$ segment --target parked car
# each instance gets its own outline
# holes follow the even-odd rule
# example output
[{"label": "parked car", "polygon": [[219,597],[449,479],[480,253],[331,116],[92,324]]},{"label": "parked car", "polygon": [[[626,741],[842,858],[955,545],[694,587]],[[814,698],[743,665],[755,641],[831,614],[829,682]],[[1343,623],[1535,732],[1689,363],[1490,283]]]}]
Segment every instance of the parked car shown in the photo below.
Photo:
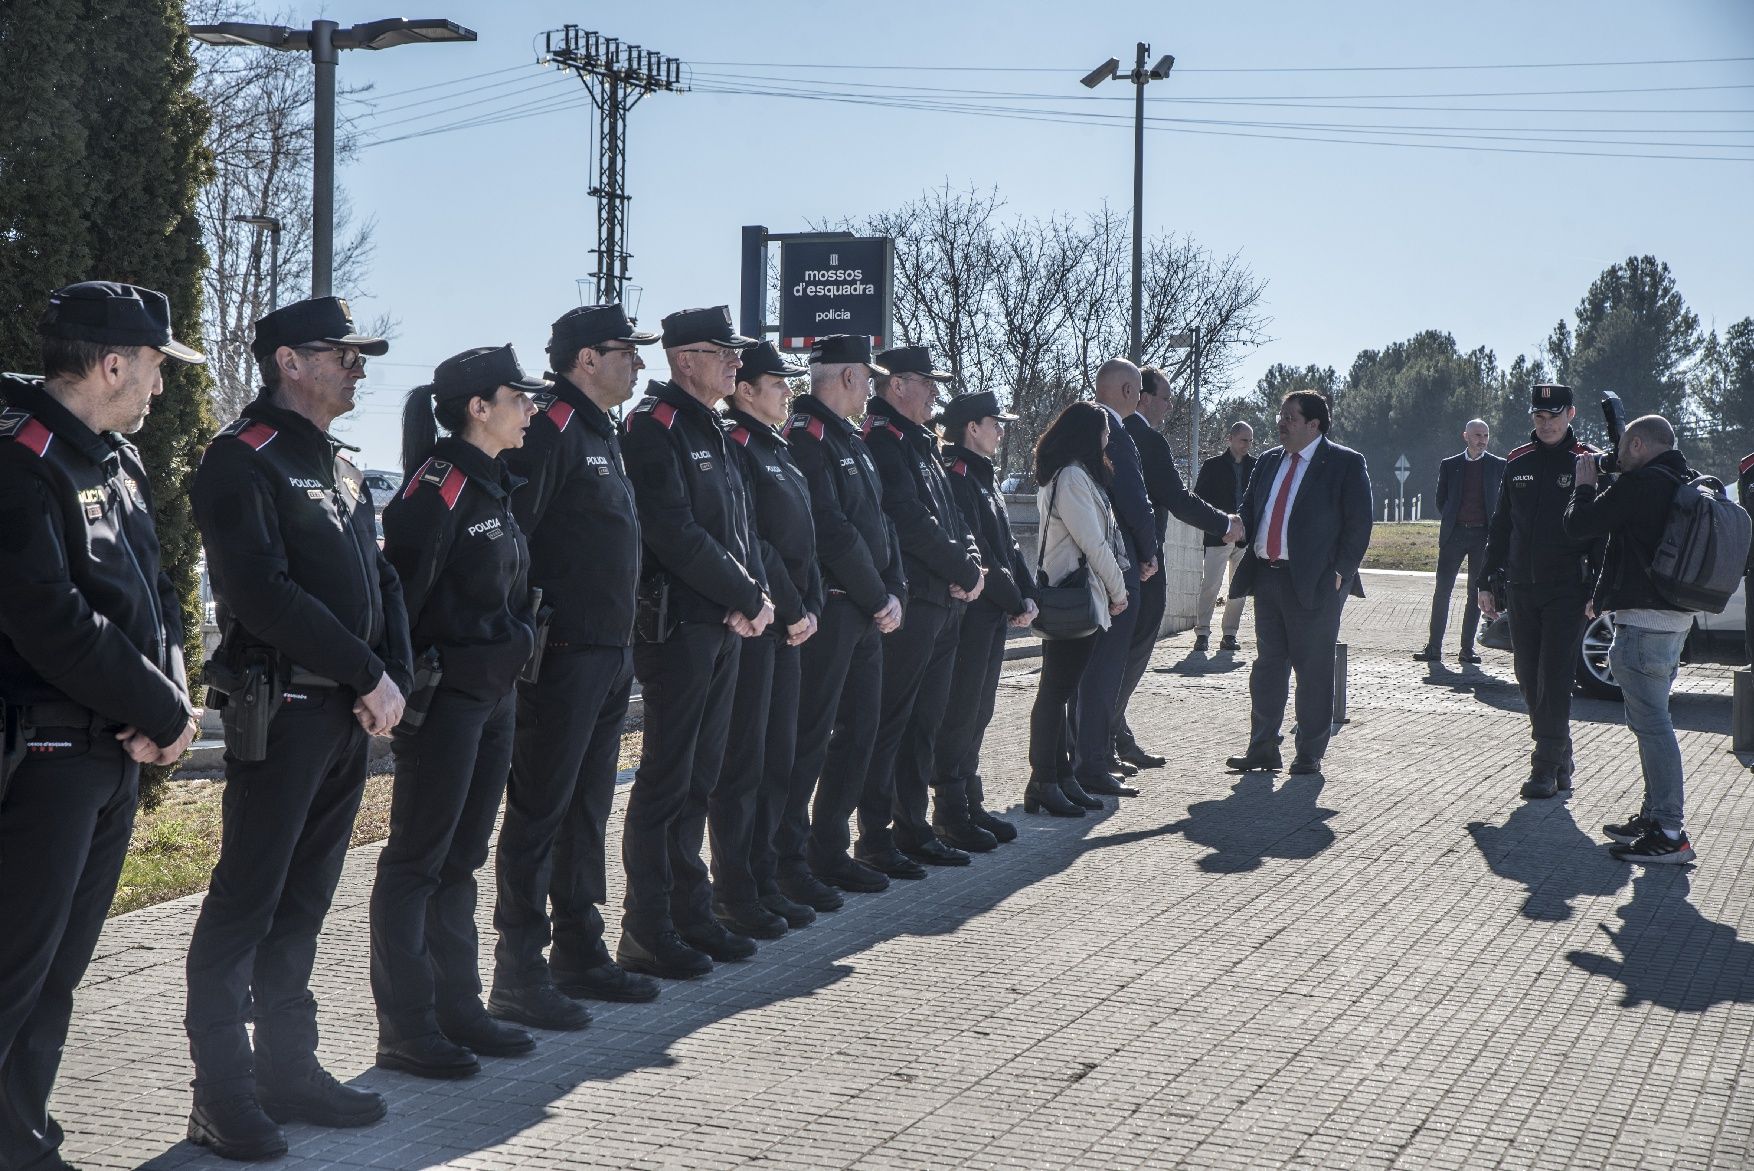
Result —
[{"label": "parked car", "polygon": [[375,518],[381,535],[383,512],[388,502],[401,488],[403,477],[401,471],[366,469],[363,473],[366,485],[372,495]]},{"label": "parked car", "polygon": [[1027,473],[1015,473],[1005,478],[1000,484],[1001,492],[1008,494],[1029,494],[1037,491],[1037,486],[1032,475]]},{"label": "parked car", "polygon": [[[1749,662],[1744,622],[1746,584],[1737,591],[1721,614],[1697,614],[1683,651],[1682,663],[1704,662],[1739,665]],[[1618,701],[1622,691],[1614,680],[1608,657],[1614,634],[1613,614],[1601,614],[1587,625],[1577,667],[1577,685],[1583,693],[1592,697]],[[1479,641],[1484,645],[1506,651],[1512,649],[1507,615],[1502,615],[1482,630]]]}]

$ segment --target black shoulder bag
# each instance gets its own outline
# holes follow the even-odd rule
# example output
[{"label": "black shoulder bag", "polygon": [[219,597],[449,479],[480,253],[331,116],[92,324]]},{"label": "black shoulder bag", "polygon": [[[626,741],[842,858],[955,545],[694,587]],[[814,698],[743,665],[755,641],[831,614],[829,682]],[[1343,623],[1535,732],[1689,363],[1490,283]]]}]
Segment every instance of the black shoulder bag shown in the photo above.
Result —
[{"label": "black shoulder bag", "polygon": [[1090,589],[1089,570],[1086,558],[1080,553],[1078,566],[1057,584],[1050,584],[1041,566],[1045,555],[1045,541],[1048,524],[1057,497],[1058,479],[1057,475],[1050,490],[1048,508],[1040,515],[1038,535],[1037,580],[1038,584],[1037,615],[1031,626],[1043,639],[1075,639],[1089,636],[1103,628],[1098,603]]}]

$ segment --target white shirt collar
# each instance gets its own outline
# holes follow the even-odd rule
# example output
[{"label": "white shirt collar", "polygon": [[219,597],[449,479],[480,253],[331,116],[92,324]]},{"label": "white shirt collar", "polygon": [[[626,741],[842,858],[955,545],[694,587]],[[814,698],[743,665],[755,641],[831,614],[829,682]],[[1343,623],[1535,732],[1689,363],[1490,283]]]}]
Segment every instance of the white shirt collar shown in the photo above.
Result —
[{"label": "white shirt collar", "polygon": [[1325,440],[1325,434],[1319,432],[1316,439],[1300,452],[1294,453],[1286,452],[1286,457],[1296,453],[1304,463],[1313,459],[1320,446]]},{"label": "white shirt collar", "polygon": [[1469,454],[1465,448],[1463,452],[1464,457],[1467,462],[1475,462],[1484,457],[1486,453],[1484,449],[1478,456]]}]

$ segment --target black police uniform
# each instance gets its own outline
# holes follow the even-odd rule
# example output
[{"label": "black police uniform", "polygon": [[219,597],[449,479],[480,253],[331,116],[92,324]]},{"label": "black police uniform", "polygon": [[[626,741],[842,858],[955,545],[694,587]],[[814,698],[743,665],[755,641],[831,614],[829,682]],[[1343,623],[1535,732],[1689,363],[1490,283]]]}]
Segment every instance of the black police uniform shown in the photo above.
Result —
[{"label": "black police uniform", "polygon": [[934,826],[953,846],[977,840],[962,827],[970,821],[991,833],[994,828],[984,814],[984,791],[978,761],[985,731],[992,717],[1010,619],[1024,612],[1037,591],[1028,564],[1013,535],[1003,496],[996,484],[993,462],[965,447],[947,443],[942,454],[952,492],[962,516],[971,522],[988,575],[980,597],[965,607],[933,770]]},{"label": "black police uniform", "polygon": [[1603,541],[1567,538],[1562,524],[1571,495],[1577,457],[1599,454],[1598,450],[1577,440],[1569,428],[1558,443],[1548,446],[1535,439],[1509,453],[1477,588],[1487,588],[1501,574],[1506,587],[1513,644],[1514,670],[1528,710],[1535,747],[1531,755],[1531,784],[1551,782],[1568,789],[1574,766],[1569,724],[1571,697],[1586,621],[1584,612],[1600,559]]},{"label": "black police uniform", "polygon": [[52,1161],[63,1135],[47,1109],[71,1015],[73,993],[90,961],[121,873],[136,806],[139,769],[114,735],[119,728],[134,727],[162,748],[175,744],[193,718],[183,664],[183,619],[176,593],[160,569],[148,478],[136,450],[117,433],[94,433],[46,390],[41,379],[9,374],[0,380],[0,547],[0,695],[23,758],[0,788],[0,1076],[0,1166],[17,1167]]},{"label": "black police uniform", "polygon": [[223,845],[189,945],[186,1026],[196,1070],[197,1110],[248,1092],[252,1076],[264,1110],[283,1119],[299,1116],[273,1105],[316,1078],[317,1006],[308,988],[319,934],[339,877],[366,779],[369,738],[352,709],[386,675],[406,694],[411,662],[407,616],[397,575],[378,547],[372,501],[362,476],[342,452],[352,449],[264,392],[212,441],[195,474],[191,495],[211,577],[223,641],[216,659],[233,665],[261,653],[272,659],[283,695],[268,730],[265,758],[245,761],[229,742],[222,816]]},{"label": "black police uniform", "polygon": [[508,468],[529,481],[513,495],[513,510],[530,543],[530,580],[552,612],[539,677],[517,684],[517,724],[505,812],[497,848],[495,990],[555,982],[567,991],[588,972],[618,977],[592,993],[644,1000],[657,993],[646,981],[630,987],[611,965],[600,907],[607,900],[606,829],[614,797],[621,736],[633,683],[631,647],[641,550],[640,523],[615,421],[563,375],[555,374],[551,391],[534,395],[537,406],[522,447],[504,453]]},{"label": "black police uniform", "polygon": [[871,865],[896,851],[923,852],[933,861],[951,861],[931,827],[928,800],[936,742],[953,671],[964,603],[949,594],[952,584],[970,592],[980,584],[983,566],[975,538],[953,499],[934,433],[906,418],[879,396],[870,400],[861,432],[882,483],[884,509],[895,525],[908,584],[907,612],[902,627],[885,638],[881,708],[877,736],[867,763],[829,756],[828,771],[865,765],[865,779],[858,807],[860,836],[854,856]]},{"label": "black police uniform", "polygon": [[673,382],[655,382],[628,418],[624,443],[641,519],[645,551],[641,591],[666,592],[662,628],[641,630],[634,652],[635,672],[642,686],[644,721],[642,754],[628,802],[622,849],[627,875],[622,962],[628,963],[627,936],[648,949],[676,930],[687,940],[714,929],[708,869],[699,856],[710,794],[722,764],[742,641],[724,620],[731,610],[753,620],[765,607],[764,577],[751,523],[748,493],[732,461],[729,438],[716,413]]},{"label": "black police uniform", "polygon": [[[1754,603],[1754,556],[1754,549],[1751,549],[1748,570],[1744,585],[1745,649],[1750,661],[1754,663]],[[1740,461],[1739,468],[1738,488],[1739,502],[1745,510],[1754,510],[1754,454],[1749,454]]]},{"label": "black police uniform", "polygon": [[778,893],[777,859],[772,838],[783,815],[804,818],[810,791],[791,791],[798,718],[801,646],[786,646],[786,631],[809,615],[822,615],[823,589],[807,482],[791,455],[789,443],[772,427],[735,408],[727,412],[733,458],[743,477],[754,510],[756,533],[776,619],[762,637],[742,640],[737,686],[724,762],[709,805],[714,903],[735,930],[765,896]]},{"label": "black police uniform", "polygon": [[384,552],[401,579],[417,662],[440,669],[437,683],[408,696],[413,712],[394,732],[396,766],[388,839],[380,855],[371,901],[371,980],[383,1040],[410,1040],[442,1032],[457,1039],[478,1029],[483,1008],[477,954],[475,873],[485,862],[513,752],[514,682],[535,647],[535,619],[529,599],[529,549],[509,503],[520,481],[500,461],[460,437],[442,438],[384,513]]},{"label": "black police uniform", "polygon": [[1152,555],[1157,559],[1161,571],[1141,583],[1140,611],[1129,648],[1115,719],[1115,740],[1117,751],[1135,754],[1141,751],[1126,716],[1128,704],[1148,665],[1158,639],[1166,604],[1166,574],[1162,572],[1164,543],[1170,516],[1202,532],[1207,538],[1221,537],[1229,528],[1228,515],[1185,488],[1166,437],[1135,410],[1122,423],[1137,448],[1148,497],[1154,517],[1156,541]]},{"label": "black police uniform", "polygon": [[[801,690],[795,758],[789,792],[801,796],[815,790],[808,830],[790,806],[774,839],[782,891],[792,898],[806,892],[811,874],[826,881],[844,880],[849,869],[849,820],[862,795],[864,768],[877,733],[884,647],[873,620],[891,597],[906,598],[906,582],[896,533],[882,505],[882,486],[870,454],[851,423],[812,394],[797,397],[784,433],[808,484],[826,598],[818,632],[801,647]],[[832,898],[816,903],[818,909],[835,905]]]}]

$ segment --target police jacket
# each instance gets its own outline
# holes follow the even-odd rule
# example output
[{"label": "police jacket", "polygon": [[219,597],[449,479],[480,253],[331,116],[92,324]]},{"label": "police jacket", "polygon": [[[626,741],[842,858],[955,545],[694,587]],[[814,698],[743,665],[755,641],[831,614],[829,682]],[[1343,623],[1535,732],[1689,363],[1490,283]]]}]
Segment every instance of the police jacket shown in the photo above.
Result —
[{"label": "police jacket", "polygon": [[163,748],[175,743],[192,717],[182,650],[184,626],[177,594],[160,568],[148,478],[136,449],[117,433],[94,433],[44,389],[42,379],[9,374],[0,377],[0,395],[9,409],[0,412],[0,603],[0,695],[15,704],[72,702],[118,724],[134,727]]},{"label": "police jacket", "polygon": [[[1738,501],[1745,510],[1754,510],[1754,454],[1749,454],[1740,461],[1738,483]],[[1747,569],[1750,576],[1754,576],[1754,547],[1751,547]],[[1751,589],[1748,593],[1754,593]]]},{"label": "police jacket", "polygon": [[494,700],[508,692],[534,648],[534,618],[529,602],[529,553],[511,506],[514,491],[522,482],[499,461],[461,438],[440,438],[432,454],[384,511],[384,553],[399,575],[410,620],[413,650],[418,655],[436,647],[443,670],[443,685],[478,699]]},{"label": "police jacket", "polygon": [[979,549],[969,524],[955,504],[944,468],[939,460],[937,439],[926,428],[907,419],[880,397],[870,399],[861,432],[882,483],[883,506],[897,533],[910,595],[944,606],[951,602],[950,585],[972,590],[979,584],[982,567]]},{"label": "police jacket", "polygon": [[1584,454],[1599,454],[1596,448],[1577,440],[1569,428],[1560,442],[1552,446],[1533,441],[1509,452],[1498,499],[1491,521],[1486,554],[1476,588],[1486,588],[1493,575],[1503,571],[1507,583],[1516,585],[1575,586],[1580,593],[1589,590],[1603,543],[1598,537],[1572,537],[1565,532],[1564,515],[1571,496],[1577,456]]},{"label": "police jacket", "polygon": [[1142,416],[1135,412],[1125,419],[1123,425],[1135,442],[1150,504],[1153,512],[1156,536],[1156,555],[1160,555],[1170,516],[1204,533],[1207,540],[1220,540],[1229,528],[1229,517],[1202,497],[1187,490],[1176,467],[1167,439]]},{"label": "police jacket", "polygon": [[[1242,497],[1258,459],[1252,454],[1246,455],[1241,463],[1241,491],[1238,487],[1235,468],[1237,463],[1227,450],[1204,461],[1199,470],[1193,490],[1194,494],[1220,511],[1240,514]],[[1203,537],[1203,546],[1209,548],[1224,544],[1223,533],[1215,534],[1208,532]]]},{"label": "police jacket", "polygon": [[809,488],[803,473],[791,456],[788,441],[772,427],[737,409],[727,411],[733,457],[749,490],[769,593],[775,608],[776,622],[772,630],[776,635],[803,619],[806,614],[822,614],[824,590],[816,543]]},{"label": "police jacket", "polygon": [[986,586],[974,605],[991,604],[1009,617],[1024,612],[1026,600],[1036,596],[1036,587],[1031,579],[1031,571],[1013,535],[1003,497],[995,485],[995,470],[990,460],[960,445],[948,444],[943,447],[942,458],[957,508],[972,526],[987,573]]},{"label": "police jacket", "polygon": [[1662,540],[1677,486],[1695,475],[1679,451],[1669,450],[1636,470],[1620,474],[1607,486],[1575,484],[1564,515],[1565,535],[1574,539],[1605,538],[1606,548],[1593,594],[1598,610],[1637,609],[1678,610],[1657,591],[1650,579],[1648,566]]},{"label": "police jacket", "polygon": [[870,453],[852,425],[812,394],[803,394],[792,401],[793,413],[783,430],[794,459],[808,482],[817,544],[827,594],[845,594],[862,614],[873,615],[883,608],[890,594],[903,601],[908,591],[896,532],[883,507],[883,488]]},{"label": "police jacket", "polygon": [[579,646],[627,647],[632,638],[641,554],[640,522],[616,423],[563,375],[550,374],[553,390],[531,395],[538,409],[526,432],[524,446],[503,453],[508,470],[527,481],[512,496],[512,509],[528,542],[531,561],[530,584],[543,590],[543,604],[552,608],[548,645],[551,650]]},{"label": "police jacket", "polygon": [[630,477],[634,485],[645,550],[641,577],[669,576],[671,613],[680,621],[721,622],[732,609],[753,620],[760,613],[765,589],[764,573],[751,521],[751,509],[743,479],[731,462],[730,441],[717,414],[674,383],[654,381],[627,419],[624,447]]},{"label": "police jacket", "polygon": [[408,690],[411,660],[407,615],[398,576],[378,546],[371,498],[362,476],[342,452],[347,446],[295,411],[279,407],[265,391],[210,443],[194,476],[191,494],[228,652],[242,642],[270,647],[295,666],[366,693],[387,673],[402,691]]}]

